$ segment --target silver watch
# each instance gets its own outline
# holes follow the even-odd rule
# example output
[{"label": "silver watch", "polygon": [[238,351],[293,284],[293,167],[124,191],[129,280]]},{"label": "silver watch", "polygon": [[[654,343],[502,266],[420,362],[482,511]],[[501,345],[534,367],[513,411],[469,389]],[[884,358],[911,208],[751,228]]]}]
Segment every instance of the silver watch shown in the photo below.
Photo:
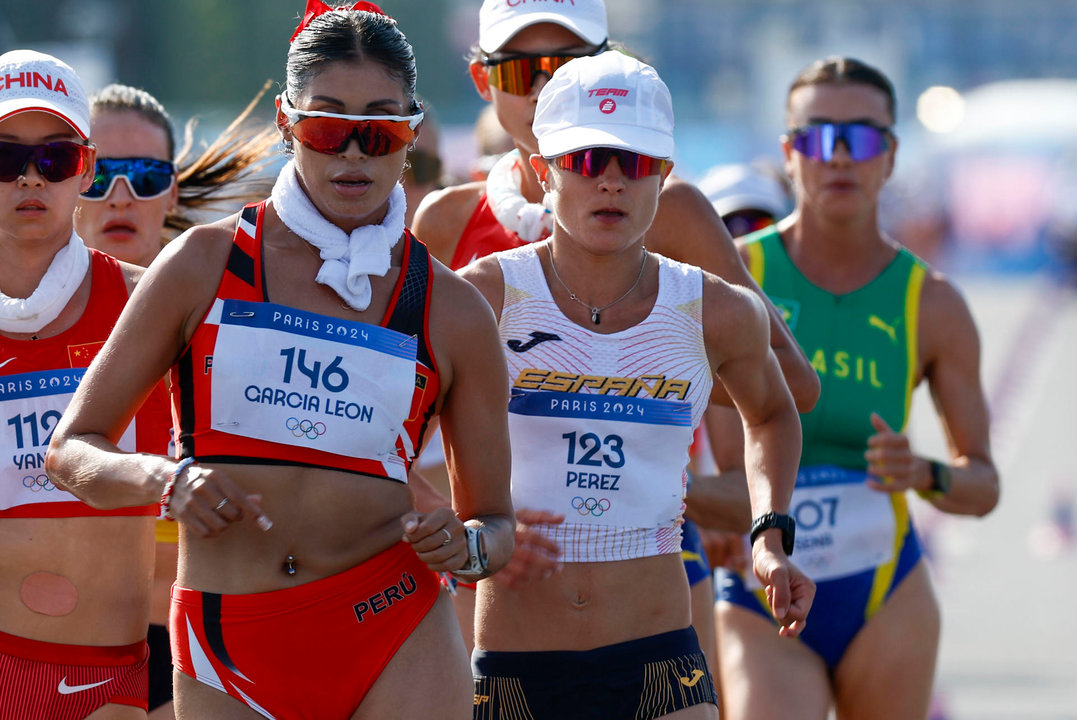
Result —
[{"label": "silver watch", "polygon": [[464,526],[466,535],[468,554],[468,563],[463,567],[453,572],[456,576],[484,576],[488,568],[488,559],[485,541],[485,530],[481,527],[476,527],[469,525]]}]

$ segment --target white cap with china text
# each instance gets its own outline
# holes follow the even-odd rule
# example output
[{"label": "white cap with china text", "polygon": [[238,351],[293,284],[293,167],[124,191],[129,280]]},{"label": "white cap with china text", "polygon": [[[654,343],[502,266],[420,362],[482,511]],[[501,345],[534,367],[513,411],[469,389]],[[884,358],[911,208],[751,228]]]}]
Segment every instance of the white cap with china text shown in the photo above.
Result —
[{"label": "white cap with china text", "polygon": [[19,49],[0,54],[0,121],[25,111],[42,111],[58,116],[69,124],[83,140],[88,139],[90,131],[90,108],[87,94],[77,74],[69,65],[50,55],[27,49]]},{"label": "white cap with china text", "polygon": [[567,28],[589,44],[600,45],[608,39],[606,8],[603,0],[484,0],[480,10],[479,48],[486,53],[492,53],[498,50],[522,29],[531,25],[544,22],[557,24]]},{"label": "white cap with china text", "polygon": [[559,68],[540,92],[532,127],[542,156],[550,158],[585,148],[604,147],[623,149],[658,158],[670,158],[674,150],[674,121],[672,100],[668,88],[652,67],[617,51],[608,51],[599,55],[574,59]]}]

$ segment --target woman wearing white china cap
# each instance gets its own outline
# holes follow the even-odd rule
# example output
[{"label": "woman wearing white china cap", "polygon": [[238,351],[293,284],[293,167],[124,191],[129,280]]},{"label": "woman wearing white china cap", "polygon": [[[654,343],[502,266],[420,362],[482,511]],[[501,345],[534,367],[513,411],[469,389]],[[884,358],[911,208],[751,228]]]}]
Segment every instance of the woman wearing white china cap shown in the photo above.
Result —
[{"label": "woman wearing white china cap", "polygon": [[[73,213],[81,192],[89,188],[94,178],[95,147],[90,141],[90,107],[77,72],[53,56],[21,48],[0,55],[0,411],[5,419],[0,436],[0,717],[72,719],[87,718],[144,718],[147,704],[146,638],[154,558],[153,519],[158,510],[155,497],[109,509],[93,507],[55,484],[43,465],[49,440],[92,359],[102,347],[143,270],[87,247],[73,227]],[[167,414],[167,403],[159,396],[157,413],[139,399],[116,429],[115,440],[122,449],[149,454],[167,451],[167,433],[151,419]]]}]

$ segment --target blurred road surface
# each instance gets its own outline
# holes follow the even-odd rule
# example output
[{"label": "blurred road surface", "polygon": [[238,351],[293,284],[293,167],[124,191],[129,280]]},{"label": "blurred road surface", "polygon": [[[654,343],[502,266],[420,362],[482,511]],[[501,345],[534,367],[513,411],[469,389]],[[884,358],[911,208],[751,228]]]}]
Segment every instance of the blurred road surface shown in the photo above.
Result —
[{"label": "blurred road surface", "polygon": [[[933,720],[1077,720],[1077,549],[1074,534],[1077,491],[1077,293],[1037,277],[997,278],[954,278],[966,296],[980,330],[983,347],[983,377],[992,413],[992,446],[1002,478],[1001,505],[985,519],[945,517],[917,499],[912,500],[922,535],[926,536],[943,617],[943,630],[938,677],[938,709]],[[946,457],[944,440],[926,390],[916,394],[910,425],[912,442],[921,454]]]}]

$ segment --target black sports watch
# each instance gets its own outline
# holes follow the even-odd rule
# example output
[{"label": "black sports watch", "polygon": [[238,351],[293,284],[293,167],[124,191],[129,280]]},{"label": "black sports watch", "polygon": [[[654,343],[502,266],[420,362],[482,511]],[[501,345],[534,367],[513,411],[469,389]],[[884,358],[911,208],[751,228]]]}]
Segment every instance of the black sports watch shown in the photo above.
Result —
[{"label": "black sports watch", "polygon": [[466,525],[464,527],[466,535],[468,554],[468,564],[452,573],[458,576],[477,579],[485,576],[488,566],[488,559],[485,541],[485,530],[481,527]]},{"label": "black sports watch", "polygon": [[929,462],[931,482],[930,492],[940,495],[945,495],[949,492],[951,485],[951,477],[949,465],[933,460]]},{"label": "black sports watch", "polygon": [[768,529],[777,528],[782,531],[782,547],[786,555],[790,557],[793,553],[796,522],[790,515],[769,512],[753,520],[750,532],[750,539],[752,546],[759,534]]}]

